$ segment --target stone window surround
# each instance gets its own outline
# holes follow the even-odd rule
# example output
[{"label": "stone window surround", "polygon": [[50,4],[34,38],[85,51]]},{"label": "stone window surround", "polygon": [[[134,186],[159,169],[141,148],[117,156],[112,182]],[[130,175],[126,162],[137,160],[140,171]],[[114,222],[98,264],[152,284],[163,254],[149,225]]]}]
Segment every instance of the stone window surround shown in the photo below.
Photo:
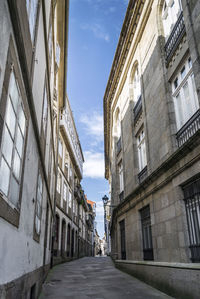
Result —
[{"label": "stone window surround", "polygon": [[[190,60],[189,59],[191,60],[190,54],[187,51],[187,53],[183,58],[174,72],[172,78],[170,79],[172,96],[174,104],[174,109],[176,117],[176,125],[178,130],[182,127],[187,120],[181,125],[179,124],[178,126],[178,123],[177,116],[178,118],[177,111],[175,104],[175,101],[178,94],[180,94],[180,93],[185,85],[188,81],[190,77],[193,73],[192,66],[190,68],[186,68],[186,73],[184,77],[184,78],[181,79],[179,75],[184,66],[185,67],[186,67],[186,63]],[[174,83],[176,79],[177,78],[183,80],[179,83],[177,88],[174,88]],[[189,82],[189,88],[192,88],[191,84],[193,83]],[[193,115],[195,113],[194,111]],[[195,94],[194,95],[195,97]]]},{"label": "stone window surround", "polygon": [[15,51],[14,42],[11,36],[10,39],[8,50],[6,65],[5,69],[4,80],[2,88],[2,93],[0,101],[0,144],[2,140],[2,136],[4,125],[4,121],[6,109],[7,97],[9,82],[12,69],[14,69],[15,74],[21,94],[21,98],[24,106],[24,111],[26,119],[26,129],[24,145],[24,152],[22,162],[22,166],[20,182],[19,197],[19,210],[16,209],[10,206],[6,200],[0,195],[0,216],[13,225],[17,227],[19,226],[20,211],[21,207],[22,194],[23,184],[24,168],[27,142],[28,128],[29,117],[28,108],[26,101],[26,97],[25,95],[23,82],[21,76],[21,72],[18,64],[18,60]]}]

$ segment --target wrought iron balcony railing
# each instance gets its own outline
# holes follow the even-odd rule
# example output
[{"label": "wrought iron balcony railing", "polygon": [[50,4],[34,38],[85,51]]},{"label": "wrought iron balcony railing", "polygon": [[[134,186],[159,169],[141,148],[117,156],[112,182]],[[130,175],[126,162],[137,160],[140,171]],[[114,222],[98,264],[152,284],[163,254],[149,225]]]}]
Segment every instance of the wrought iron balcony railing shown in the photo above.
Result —
[{"label": "wrought iron balcony railing", "polygon": [[173,29],[165,45],[166,59],[166,63],[168,64],[181,40],[186,31],[185,32],[185,27],[183,15],[183,12],[181,12],[179,17],[173,28]]},{"label": "wrought iron balcony railing", "polygon": [[134,117],[134,121],[135,123],[138,119],[142,111],[142,98],[140,94],[140,97],[138,99],[138,101],[137,101],[135,106],[133,110]]},{"label": "wrought iron balcony railing", "polygon": [[117,144],[117,150],[116,148],[117,156],[121,151],[122,149],[121,136],[118,140],[116,146]]},{"label": "wrought iron balcony railing", "polygon": [[143,171],[140,171],[139,175],[138,173],[138,177],[139,185],[141,183],[146,179],[147,175],[147,166],[146,166],[141,170]]},{"label": "wrought iron balcony railing", "polygon": [[198,109],[194,115],[187,121],[181,129],[177,132],[176,137],[177,139],[178,147],[180,147],[191,137],[199,130],[200,130],[200,109]]}]

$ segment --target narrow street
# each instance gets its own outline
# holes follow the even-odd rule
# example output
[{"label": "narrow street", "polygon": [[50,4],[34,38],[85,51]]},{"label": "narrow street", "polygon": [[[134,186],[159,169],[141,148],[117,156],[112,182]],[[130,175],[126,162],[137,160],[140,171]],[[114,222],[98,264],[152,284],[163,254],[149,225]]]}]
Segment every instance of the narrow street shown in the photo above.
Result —
[{"label": "narrow street", "polygon": [[66,298],[75,299],[85,299],[89,298],[100,299],[114,299],[151,298],[171,298],[163,293],[119,270],[115,268],[110,258],[106,257],[87,257],[54,267],[52,271],[49,274],[46,282],[43,286],[43,292],[39,298],[42,299],[46,298],[51,299],[62,299]]}]

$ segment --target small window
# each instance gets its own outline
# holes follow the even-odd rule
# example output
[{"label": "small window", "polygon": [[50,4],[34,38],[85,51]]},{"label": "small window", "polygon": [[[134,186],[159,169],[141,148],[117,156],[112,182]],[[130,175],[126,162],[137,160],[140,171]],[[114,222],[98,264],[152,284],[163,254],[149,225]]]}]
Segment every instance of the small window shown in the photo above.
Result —
[{"label": "small window", "polygon": [[174,88],[175,90],[178,86],[178,79],[177,77],[174,81]]},{"label": "small window", "polygon": [[184,78],[186,73],[185,66],[184,66],[181,71],[181,78],[183,79]]},{"label": "small window", "polygon": [[188,63],[190,69],[192,66],[192,62],[191,57],[188,58]]},{"label": "small window", "polygon": [[154,259],[153,254],[153,246],[152,239],[151,222],[150,213],[150,209],[149,205],[140,210],[141,221],[142,229],[143,247],[143,256],[144,260],[152,260]]}]

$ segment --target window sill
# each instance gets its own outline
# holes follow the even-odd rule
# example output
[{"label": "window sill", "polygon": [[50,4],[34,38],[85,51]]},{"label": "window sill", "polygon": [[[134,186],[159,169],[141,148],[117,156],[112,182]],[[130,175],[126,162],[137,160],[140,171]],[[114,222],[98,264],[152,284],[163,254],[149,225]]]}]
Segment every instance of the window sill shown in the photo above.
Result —
[{"label": "window sill", "polygon": [[19,223],[20,213],[16,208],[12,207],[11,206],[2,196],[0,193],[0,217],[1,217],[11,224],[17,227],[19,227]]}]

